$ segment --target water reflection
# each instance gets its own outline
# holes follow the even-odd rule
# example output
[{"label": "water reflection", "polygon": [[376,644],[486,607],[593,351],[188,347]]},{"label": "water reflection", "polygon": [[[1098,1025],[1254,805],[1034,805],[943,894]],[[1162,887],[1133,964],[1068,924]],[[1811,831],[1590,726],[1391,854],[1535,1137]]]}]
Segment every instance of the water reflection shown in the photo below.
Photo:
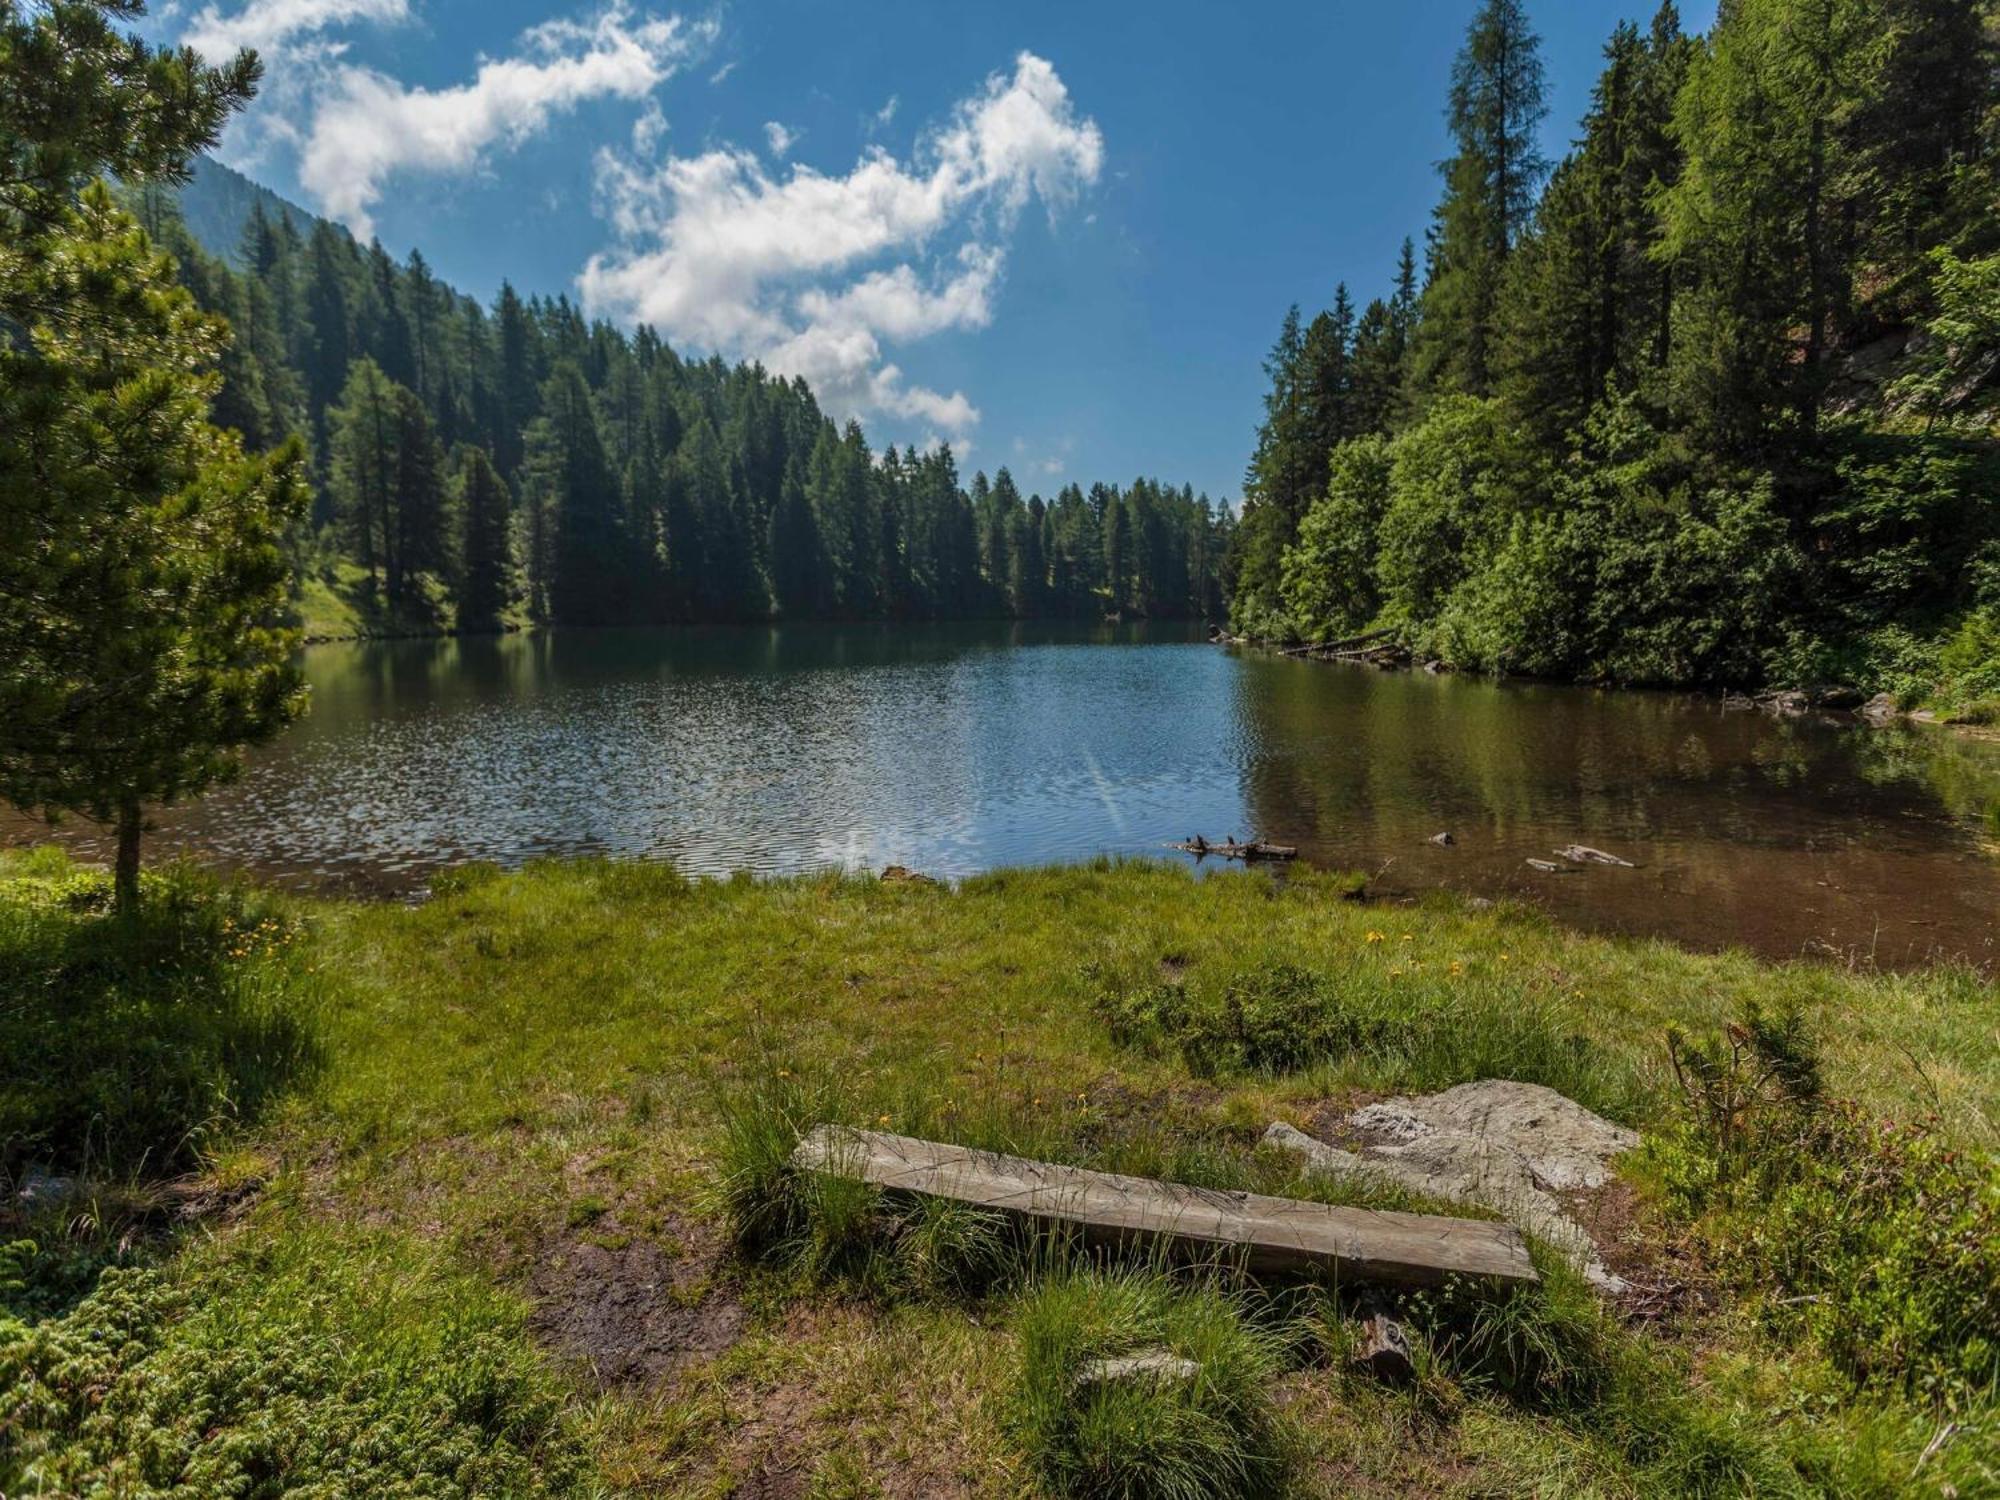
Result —
[{"label": "water reflection", "polygon": [[[905,865],[951,876],[1003,864],[1147,851],[1189,834],[1264,834],[1322,862],[1379,872],[1378,886],[1409,891],[1439,885],[1532,897],[1576,923],[1789,953],[1820,944],[1904,963],[1936,952],[1994,959],[2000,866],[1984,849],[2000,798],[2000,751],[1942,733],[1777,722],[1695,699],[1388,674],[1221,651],[1180,632],[1025,625],[594,632],[318,647],[306,656],[314,711],[231,787],[162,817],[158,842],[288,879],[414,891],[436,868],[476,857],[514,863],[538,853],[608,852],[664,858],[698,872]],[[1544,877],[1523,863],[1576,840],[1623,852],[1643,868]],[[93,855],[102,844],[84,827],[68,835]]]}]

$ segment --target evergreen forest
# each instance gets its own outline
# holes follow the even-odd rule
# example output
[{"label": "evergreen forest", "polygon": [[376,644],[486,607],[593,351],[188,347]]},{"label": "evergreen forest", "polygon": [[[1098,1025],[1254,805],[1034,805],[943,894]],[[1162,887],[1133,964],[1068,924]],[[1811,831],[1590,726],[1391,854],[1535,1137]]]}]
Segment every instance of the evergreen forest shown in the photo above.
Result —
[{"label": "evergreen forest", "polygon": [[682,356],[645,326],[629,333],[584,315],[566,296],[524,298],[505,285],[490,308],[439,280],[418,250],[401,261],[204,159],[187,186],[152,184],[129,195],[138,221],[172,255],[197,303],[229,324],[213,418],[257,453],[303,438],[314,499],[293,537],[308,625],[330,616],[366,633],[537,624],[588,625],[805,619],[1217,617],[1233,517],[1206,497],[1149,478],[1024,495],[1008,469],[964,478],[948,445],[873,449],[858,422],[830,418],[807,385],[752,365]]},{"label": "evergreen forest", "polygon": [[1359,306],[1344,284],[1322,312],[1288,311],[1265,366],[1269,383],[1230,566],[1230,617],[1238,632],[1279,642],[1379,642],[1451,668],[1625,684],[1837,685],[1987,713],[2000,698],[2000,13],[1990,0],[1726,0],[1709,35],[1688,35],[1670,0],[1645,25],[1619,24],[1570,149],[1553,162],[1538,147],[1548,106],[1537,36],[1522,0],[1487,0],[1470,23],[1445,106],[1454,146],[1421,248],[1408,241],[1385,295]]}]

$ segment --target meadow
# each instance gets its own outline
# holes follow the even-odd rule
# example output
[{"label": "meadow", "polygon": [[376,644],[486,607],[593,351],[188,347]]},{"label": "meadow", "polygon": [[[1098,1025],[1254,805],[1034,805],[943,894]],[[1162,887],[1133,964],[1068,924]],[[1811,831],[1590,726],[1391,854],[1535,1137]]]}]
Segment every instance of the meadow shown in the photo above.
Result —
[{"label": "meadow", "polygon": [[[139,915],[112,915],[106,878],[44,847],[0,864],[0,1164],[12,1187],[0,1254],[0,1492],[113,1494],[1324,1495],[1980,1495],[2000,1483],[1994,1396],[2000,1320],[2000,1012],[1991,980],[1953,967],[1890,975],[1574,935],[1527,911],[1444,897],[1393,905],[1330,873],[1191,875],[1150,862],[994,872],[953,886],[855,877],[690,881],[659,865],[577,861],[454,873],[420,906],[295,897],[178,868],[150,877]],[[1606,1301],[1541,1246],[1542,1287],[1495,1299],[1468,1287],[1403,1301],[1419,1373],[1397,1388],[1355,1371],[1342,1288],[1258,1284],[1229,1267],[1110,1255],[795,1174],[785,1160],[798,1129],[823,1118],[1203,1184],[1403,1207],[1435,1206],[1312,1180],[1256,1142],[1273,1119],[1319,1130],[1354,1103],[1490,1076],[1545,1083],[1646,1134],[1613,1187],[1579,1209],[1633,1293]],[[1092,1391],[1075,1381],[1083,1360],[1157,1344],[1201,1362],[1199,1381]]]}]

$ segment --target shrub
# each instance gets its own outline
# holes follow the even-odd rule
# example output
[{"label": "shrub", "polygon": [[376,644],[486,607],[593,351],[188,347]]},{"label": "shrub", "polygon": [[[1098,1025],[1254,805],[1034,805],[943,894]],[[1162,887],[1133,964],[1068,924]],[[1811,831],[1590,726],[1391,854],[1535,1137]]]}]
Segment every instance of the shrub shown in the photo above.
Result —
[{"label": "shrub", "polygon": [[1671,1040],[1684,1093],[1678,1129],[1652,1147],[1673,1198],[1686,1213],[1700,1214],[1714,1261],[1740,1288],[1765,1293],[1765,1317],[1778,1329],[1813,1342],[1857,1386],[1890,1386],[1945,1408],[1990,1396],[2000,1378],[2000,1162],[1953,1148],[1932,1122],[1905,1124],[1873,1120],[1852,1103],[1822,1099],[1817,1043],[1796,1013],[1772,1019],[1751,1008],[1719,1038]]},{"label": "shrub", "polygon": [[250,1118],[320,1060],[313,1019],[316,989],[299,949],[299,925],[270,900],[183,870],[148,878],[141,910],[124,917],[109,914],[109,879],[42,859],[0,884],[0,1170],[12,1175],[31,1164],[114,1176],[185,1168],[215,1132]]},{"label": "shrub", "polygon": [[[1269,1400],[1268,1384],[1280,1367],[1283,1340],[1244,1316],[1238,1302],[1209,1283],[1180,1288],[1156,1272],[1057,1271],[1027,1293],[1016,1320],[1022,1359],[1011,1427],[1044,1483],[1055,1493],[1136,1500],[1276,1494],[1286,1471],[1288,1442]],[[1079,1381],[1087,1362],[1153,1349],[1195,1362],[1195,1376]]]},{"label": "shrub", "polygon": [[28,1325],[0,1320],[0,1492],[275,1496],[284,1493],[414,1496],[455,1493],[558,1494],[578,1488],[584,1478],[580,1446],[563,1421],[562,1389],[533,1353],[516,1308],[468,1281],[437,1281],[400,1262],[389,1271],[368,1267],[350,1246],[315,1239],[280,1263],[226,1267],[194,1288],[157,1269],[112,1269],[68,1315]]}]

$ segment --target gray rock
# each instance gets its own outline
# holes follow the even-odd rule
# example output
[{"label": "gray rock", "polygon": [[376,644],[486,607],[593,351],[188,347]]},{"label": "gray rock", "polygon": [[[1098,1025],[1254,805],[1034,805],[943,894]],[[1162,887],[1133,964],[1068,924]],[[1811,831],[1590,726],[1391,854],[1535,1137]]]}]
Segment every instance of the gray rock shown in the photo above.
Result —
[{"label": "gray rock", "polygon": [[1142,1380],[1159,1382],[1192,1380],[1200,1374],[1200,1366],[1196,1361],[1175,1355],[1164,1349],[1152,1349],[1129,1355],[1088,1361],[1077,1372],[1074,1383],[1079,1387],[1122,1381]]},{"label": "gray rock", "polygon": [[1466,1084],[1433,1096],[1390,1099],[1355,1111],[1347,1122],[1369,1138],[1358,1152],[1337,1149],[1279,1121],[1266,1130],[1265,1144],[1301,1155],[1308,1170],[1355,1181],[1392,1185],[1448,1201],[1478,1204],[1499,1213],[1517,1226],[1557,1247],[1601,1290],[1617,1293],[1627,1284],[1603,1265],[1586,1231],[1570,1218],[1555,1192],[1600,1187],[1611,1178],[1610,1160],[1639,1143],[1637,1134],[1600,1117],[1552,1090],[1505,1079]]},{"label": "gray rock", "polygon": [[1878,727],[1892,722],[1899,716],[1900,710],[1894,697],[1887,693],[1879,693],[1860,707],[1859,713],[1864,720]]},{"label": "gray rock", "polygon": [[1430,837],[1428,843],[1442,847],[1452,847],[1456,842],[1454,835],[1448,831],[1442,831]]},{"label": "gray rock", "polygon": [[72,1177],[54,1175],[31,1169],[23,1175],[17,1190],[17,1200],[25,1206],[38,1207],[61,1203],[77,1193],[77,1180]]}]

